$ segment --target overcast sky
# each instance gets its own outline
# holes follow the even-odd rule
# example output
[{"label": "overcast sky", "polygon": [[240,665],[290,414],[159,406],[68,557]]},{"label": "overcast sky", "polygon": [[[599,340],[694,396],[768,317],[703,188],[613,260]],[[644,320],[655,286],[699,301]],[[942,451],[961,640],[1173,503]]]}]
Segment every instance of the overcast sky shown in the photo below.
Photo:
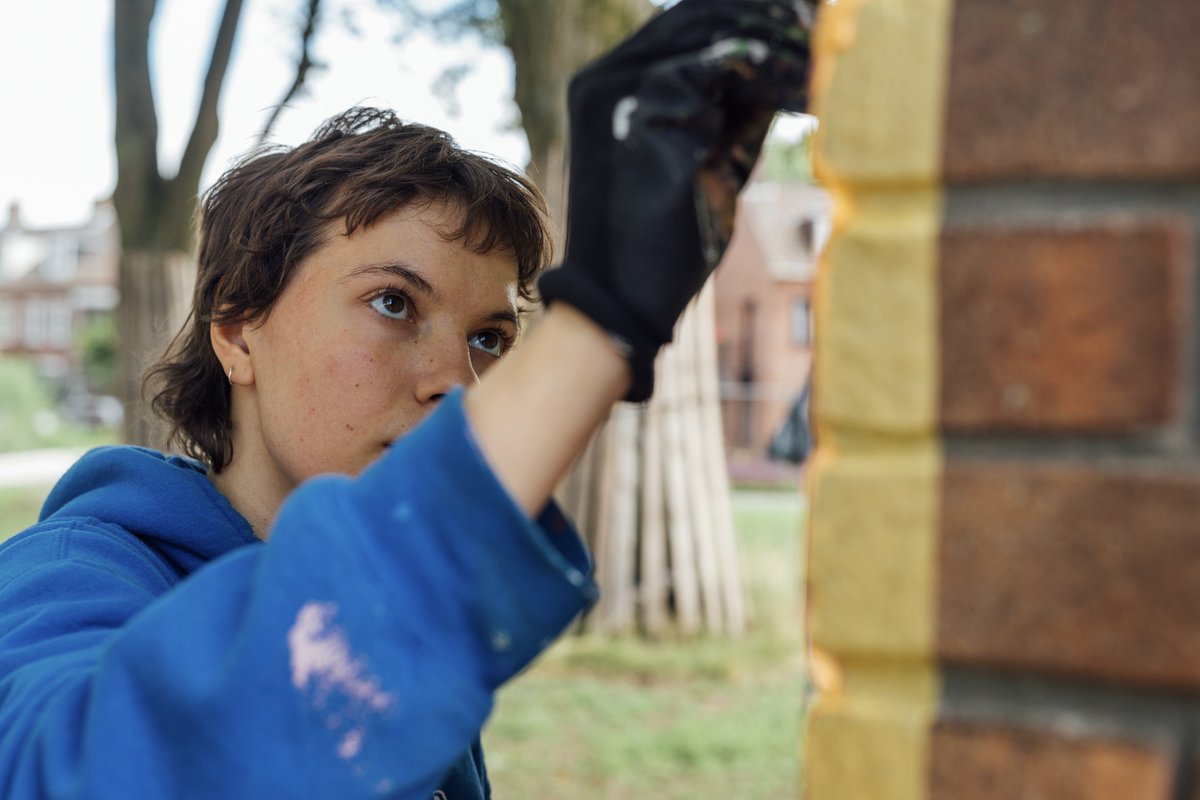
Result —
[{"label": "overcast sky", "polygon": [[[83,223],[96,200],[109,196],[114,186],[111,0],[6,0],[0,3],[0,226],[6,220],[10,203],[19,201],[24,223],[35,228]],[[327,13],[316,54],[329,68],[309,74],[308,91],[278,120],[272,140],[289,145],[303,141],[322,120],[357,103],[393,107],[403,117],[446,129],[463,145],[521,168],[529,151],[512,100],[512,65],[503,50],[464,43],[449,45],[414,35],[399,46],[393,40],[400,24],[395,16],[379,11],[375,0],[324,0]],[[221,135],[207,162],[202,189],[212,183],[235,157],[252,147],[270,112],[293,78],[299,0],[247,0],[221,103]],[[165,171],[177,164],[194,116],[202,79],[223,0],[161,0],[152,31],[152,67],[160,130],[159,156]],[[434,94],[434,81],[446,68],[467,63],[475,67],[458,87],[459,115]],[[793,116],[776,127],[783,136],[793,139],[806,124]],[[358,35],[339,19],[350,9]]]},{"label": "overcast sky", "polygon": [[[37,227],[74,224],[85,220],[94,201],[111,193],[115,179],[111,71],[112,3],[108,0],[40,0],[0,4],[0,225],[11,202],[19,201],[25,223]],[[391,40],[398,26],[395,18],[377,11],[372,0],[326,0],[331,11],[316,53],[330,68],[310,74],[309,92],[278,120],[273,141],[292,144],[303,140],[322,120],[355,103],[393,107],[401,116],[445,128],[467,147],[489,153],[519,167],[529,155],[525,138],[514,126],[511,65],[503,52],[460,45],[452,49],[417,37],[398,47]],[[291,81],[296,35],[292,16],[300,3],[290,0],[247,0],[221,104],[221,135],[207,163],[204,185],[211,183],[234,157],[252,146],[271,109]],[[222,2],[218,0],[162,0],[152,33],[152,62],[160,129],[160,157],[166,170],[177,163],[196,110],[202,77]],[[460,86],[461,116],[452,116],[445,103],[433,97],[432,84],[444,67],[467,61],[476,67]],[[336,21],[339,10],[354,7],[359,37]]]}]

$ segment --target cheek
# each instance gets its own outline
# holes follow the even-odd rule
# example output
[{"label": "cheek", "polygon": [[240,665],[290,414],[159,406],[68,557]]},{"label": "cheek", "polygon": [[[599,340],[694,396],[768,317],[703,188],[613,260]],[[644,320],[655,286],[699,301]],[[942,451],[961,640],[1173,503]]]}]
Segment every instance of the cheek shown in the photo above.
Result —
[{"label": "cheek", "polygon": [[393,348],[367,349],[327,356],[324,360],[320,378],[326,385],[315,388],[324,401],[341,409],[336,416],[369,416],[386,411],[397,404],[407,381],[406,361]]}]

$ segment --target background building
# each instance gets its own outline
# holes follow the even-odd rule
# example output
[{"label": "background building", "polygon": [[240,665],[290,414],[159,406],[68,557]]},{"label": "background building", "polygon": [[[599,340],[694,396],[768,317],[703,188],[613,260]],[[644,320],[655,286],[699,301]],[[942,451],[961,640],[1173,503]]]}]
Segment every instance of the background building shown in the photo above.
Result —
[{"label": "background building", "polygon": [[828,237],[831,223],[829,197],[823,189],[809,182],[753,181],[741,198],[739,225],[715,279],[718,355],[725,440],[734,463],[766,459],[771,440],[780,430],[807,384],[812,354],[811,286],[818,255]]},{"label": "background building", "polygon": [[117,278],[118,243],[115,212],[108,201],[97,202],[89,219],[77,227],[29,229],[22,222],[19,207],[13,203],[0,233],[0,355],[29,356],[42,376],[62,394],[87,390],[76,345],[77,333],[99,315],[112,313],[118,303]]}]

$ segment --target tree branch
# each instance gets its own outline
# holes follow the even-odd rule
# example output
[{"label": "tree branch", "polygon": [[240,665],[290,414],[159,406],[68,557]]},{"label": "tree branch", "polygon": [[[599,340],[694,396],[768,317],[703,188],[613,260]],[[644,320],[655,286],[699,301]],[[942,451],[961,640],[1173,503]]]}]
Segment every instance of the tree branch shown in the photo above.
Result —
[{"label": "tree branch", "polygon": [[311,45],[317,28],[321,0],[308,0],[307,10],[301,35],[300,55],[296,68],[294,80],[282,99],[273,108],[271,114],[258,137],[257,144],[261,146],[269,137],[278,118],[289,102],[300,94],[310,68],[323,66],[313,61],[311,54]]},{"label": "tree branch", "polygon": [[130,246],[149,235],[144,228],[145,212],[161,180],[158,170],[157,153],[158,126],[151,82],[148,53],[149,31],[157,0],[116,0],[114,7],[114,24],[115,146],[117,166],[117,180],[112,200],[117,211],[123,245]]},{"label": "tree branch", "polygon": [[242,0],[226,0],[225,6],[213,48],[194,125],[179,166],[179,170],[173,182],[191,195],[198,186],[204,164],[218,134],[218,105],[224,78],[229,62],[242,7]]},{"label": "tree branch", "polygon": [[413,0],[377,0],[378,5],[396,13],[401,21],[401,29],[396,38],[398,43],[413,33],[423,29],[439,40],[458,41],[471,34],[479,35],[495,44],[502,40],[498,7],[503,4],[492,0],[455,0],[436,10],[428,10]]}]

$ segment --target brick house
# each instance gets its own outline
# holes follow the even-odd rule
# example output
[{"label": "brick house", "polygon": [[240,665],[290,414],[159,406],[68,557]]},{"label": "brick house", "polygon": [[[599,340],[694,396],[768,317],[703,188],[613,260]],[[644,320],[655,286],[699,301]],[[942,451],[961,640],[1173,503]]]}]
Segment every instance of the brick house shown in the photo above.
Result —
[{"label": "brick house", "polygon": [[73,343],[76,331],[96,315],[111,312],[117,305],[117,264],[119,245],[115,211],[109,201],[98,201],[89,219],[79,226],[37,229],[24,226],[16,203],[10,207],[6,223],[0,230],[0,356],[19,355],[31,357],[41,375],[65,391],[79,379]]},{"label": "brick house", "polygon": [[762,457],[806,383],[811,364],[812,332],[810,292],[818,255],[831,229],[830,201],[824,189],[810,183],[755,180],[741,196],[739,224],[715,280],[715,294],[719,371],[726,445],[734,459]]}]

